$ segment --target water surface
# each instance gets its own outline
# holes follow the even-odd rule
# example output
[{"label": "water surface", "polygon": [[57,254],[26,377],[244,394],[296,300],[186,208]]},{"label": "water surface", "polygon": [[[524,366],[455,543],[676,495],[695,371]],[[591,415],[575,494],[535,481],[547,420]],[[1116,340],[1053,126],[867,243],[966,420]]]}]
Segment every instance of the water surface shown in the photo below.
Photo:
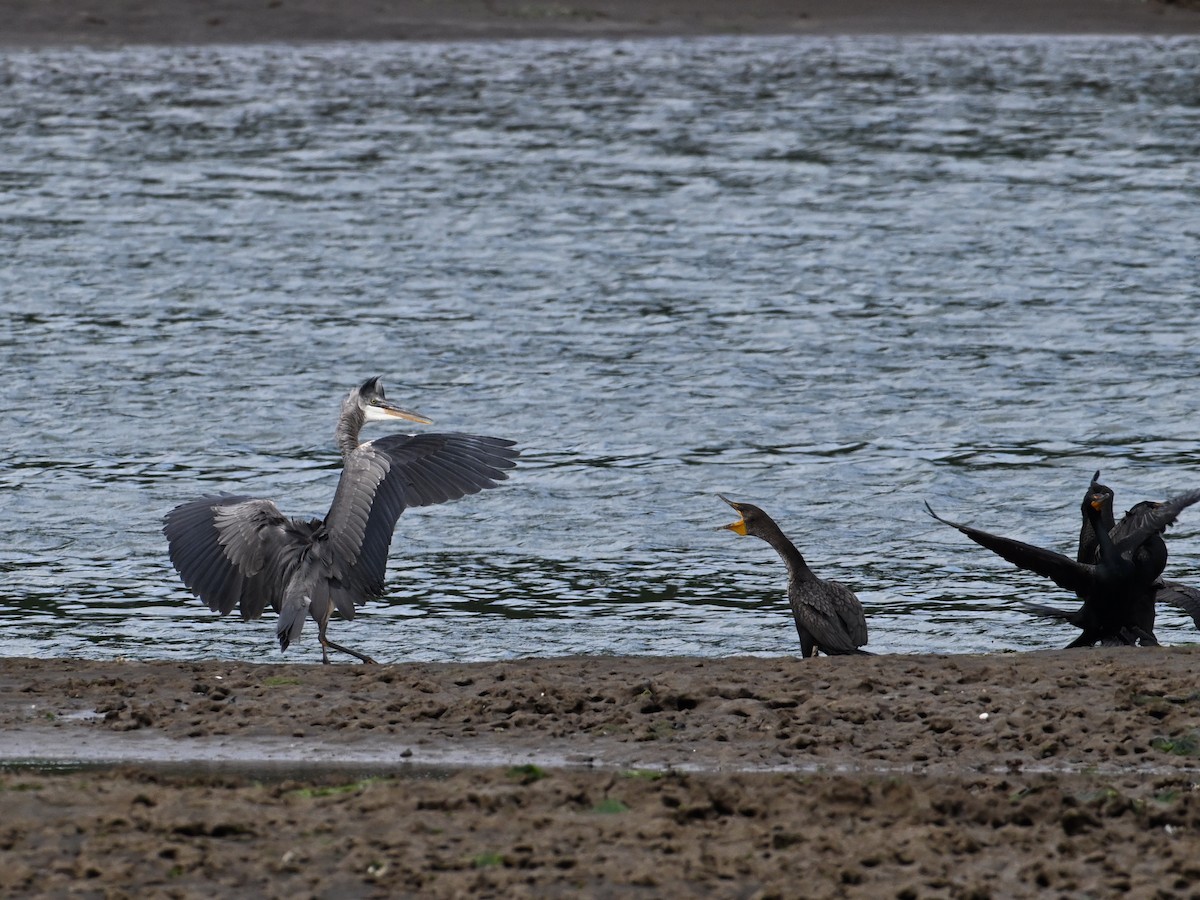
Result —
[{"label": "water surface", "polygon": [[[394,544],[389,595],[331,633],[383,661],[567,654],[794,654],[781,565],[767,545],[714,529],[732,519],[716,492],[760,504],[776,517],[821,574],[850,583],[868,608],[872,648],[883,653],[994,651],[1064,645],[1073,634],[1020,613],[1020,599],[1070,604],[1059,589],[1013,570],[923,514],[925,498],[943,514],[1069,552],[1078,528],[1078,503],[1096,467],[1117,491],[1119,507],[1200,485],[1195,343],[1200,295],[1200,43],[1193,39],[785,38],[43,50],[0,54],[0,381],[1,651],[4,655],[278,659],[272,624],[219,619],[180,587],[158,528],[165,510],[204,491],[233,490],[274,498],[287,514],[323,515],[338,477],[331,427],[342,394],[367,375],[382,374],[393,398],[434,418],[438,427],[510,436],[523,447],[522,465],[503,489],[402,517]],[[1187,513],[1170,538],[1169,576],[1200,583],[1200,516]],[[1164,611],[1158,633],[1168,644],[1197,640],[1187,618]],[[318,659],[313,625],[286,659]]]}]

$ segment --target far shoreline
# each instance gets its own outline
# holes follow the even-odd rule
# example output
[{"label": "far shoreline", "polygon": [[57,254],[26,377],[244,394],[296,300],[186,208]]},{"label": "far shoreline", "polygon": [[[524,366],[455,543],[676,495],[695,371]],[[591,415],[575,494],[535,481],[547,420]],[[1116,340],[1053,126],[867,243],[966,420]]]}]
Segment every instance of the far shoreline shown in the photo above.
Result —
[{"label": "far shoreline", "polygon": [[1065,0],[1052,4],[1031,0],[802,0],[647,0],[592,0],[586,3],[557,0],[446,0],[436,5],[420,0],[344,0],[268,0],[254,5],[227,0],[163,0],[149,5],[130,0],[46,0],[34,4],[0,0],[0,48],[91,47],[340,43],[347,42],[470,42],[525,39],[615,40],[726,35],[753,36],[1001,36],[1156,37],[1200,35],[1200,0]]}]

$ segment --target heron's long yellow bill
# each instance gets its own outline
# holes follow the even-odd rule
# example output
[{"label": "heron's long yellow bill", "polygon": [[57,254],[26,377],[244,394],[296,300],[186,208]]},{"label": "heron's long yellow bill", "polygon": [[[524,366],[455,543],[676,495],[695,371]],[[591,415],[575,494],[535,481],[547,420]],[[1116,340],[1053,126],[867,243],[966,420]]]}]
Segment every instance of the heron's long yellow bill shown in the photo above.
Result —
[{"label": "heron's long yellow bill", "polygon": [[398,418],[422,424],[432,424],[432,419],[418,413],[400,407],[387,401],[380,400],[368,407],[369,412],[374,411],[383,418]]},{"label": "heron's long yellow bill", "polygon": [[388,414],[394,417],[411,421],[422,424],[432,424],[433,420],[427,417],[417,413],[401,409],[388,410]]}]

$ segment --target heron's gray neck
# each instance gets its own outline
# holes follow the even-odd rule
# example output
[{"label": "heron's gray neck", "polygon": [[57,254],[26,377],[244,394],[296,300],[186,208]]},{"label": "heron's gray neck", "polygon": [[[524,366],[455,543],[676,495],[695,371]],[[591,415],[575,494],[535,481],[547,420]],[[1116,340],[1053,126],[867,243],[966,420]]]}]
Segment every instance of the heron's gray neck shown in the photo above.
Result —
[{"label": "heron's gray neck", "polygon": [[351,395],[343,403],[342,410],[335,431],[336,442],[344,460],[359,447],[359,434],[365,421],[365,413]]},{"label": "heron's gray neck", "polygon": [[773,547],[785,562],[791,579],[806,580],[813,576],[802,554],[774,522],[763,522],[757,535]]}]

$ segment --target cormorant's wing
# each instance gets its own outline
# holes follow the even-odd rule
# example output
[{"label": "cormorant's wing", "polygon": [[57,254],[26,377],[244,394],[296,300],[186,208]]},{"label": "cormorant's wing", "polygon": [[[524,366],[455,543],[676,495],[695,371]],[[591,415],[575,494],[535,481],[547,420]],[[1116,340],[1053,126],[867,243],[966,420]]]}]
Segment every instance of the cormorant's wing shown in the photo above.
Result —
[{"label": "cormorant's wing", "polygon": [[860,602],[850,588],[840,582],[818,580],[806,582],[794,591],[789,590],[789,599],[795,604],[794,611],[804,627],[812,636],[817,647],[828,655],[870,654],[858,648],[868,642],[865,616]]},{"label": "cormorant's wing", "polygon": [[415,435],[392,434],[363,444],[347,457],[335,496],[325,522],[329,542],[331,575],[346,589],[334,597],[340,611],[353,615],[353,604],[383,593],[388,552],[396,522],[406,508],[441,503],[493,487],[508,477],[504,470],[512,468],[519,453],[511,440],[474,435],[428,433]]},{"label": "cormorant's wing", "polygon": [[1058,586],[1082,595],[1089,592],[1093,582],[1092,573],[1094,567],[1079,563],[1061,554],[1025,543],[993,534],[939,517],[926,502],[926,509],[934,519],[957,530],[974,541],[1022,569],[1050,578]]},{"label": "cormorant's wing", "polygon": [[1024,602],[1020,604],[1021,609],[1036,617],[1068,622],[1081,628],[1081,610],[1065,610],[1040,604]]},{"label": "cormorant's wing", "polygon": [[1193,490],[1159,503],[1142,503],[1131,509],[1116,527],[1111,535],[1114,544],[1118,552],[1122,555],[1138,547],[1153,535],[1159,533],[1175,521],[1180,513],[1189,506],[1200,501],[1200,490]]},{"label": "cormorant's wing", "polygon": [[855,648],[854,652],[864,652],[856,649],[868,643],[868,635],[865,614],[860,601],[849,587],[837,581],[827,582],[836,589],[840,597],[840,602],[835,604],[837,616]]},{"label": "cormorant's wing", "polygon": [[258,618],[268,602],[278,611],[281,602],[282,580],[280,569],[290,543],[287,528],[288,522],[272,501],[232,495],[214,495],[179,505],[165,516],[163,531],[168,540],[170,558],[186,586],[213,610],[225,615],[238,605],[243,619]]},{"label": "cormorant's wing", "polygon": [[1184,611],[1192,618],[1196,625],[1200,628],[1200,590],[1178,582],[1162,580],[1158,585],[1155,597],[1156,602],[1166,603]]}]

